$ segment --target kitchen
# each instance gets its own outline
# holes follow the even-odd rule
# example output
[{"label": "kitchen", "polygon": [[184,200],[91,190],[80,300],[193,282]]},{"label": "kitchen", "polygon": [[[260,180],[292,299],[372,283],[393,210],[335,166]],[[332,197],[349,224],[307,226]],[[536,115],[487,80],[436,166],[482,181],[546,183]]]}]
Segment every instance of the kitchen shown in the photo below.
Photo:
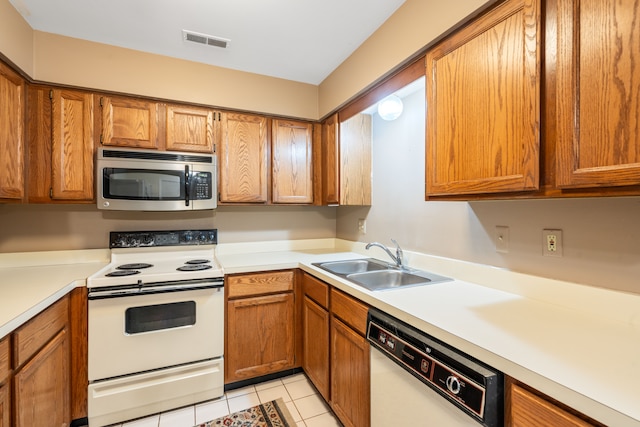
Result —
[{"label": "kitchen", "polygon": [[[220,231],[220,242],[232,243],[335,238],[359,242],[379,241],[387,244],[394,237],[405,250],[509,269],[518,272],[634,294],[638,293],[635,281],[637,270],[637,211],[640,207],[635,197],[455,202],[423,201],[423,155],[416,146],[423,150],[424,135],[413,131],[403,139],[398,137],[414,113],[424,119],[424,114],[408,107],[396,122],[374,123],[373,202],[371,207],[221,206],[213,213],[213,223]],[[170,229],[176,220],[189,229],[210,228],[212,213],[143,213],[101,212],[88,205],[6,205],[0,206],[0,218],[5,225],[0,230],[0,251],[17,252],[105,248],[110,230]],[[144,70],[160,64],[175,64],[166,58],[150,58],[152,65],[142,65],[140,73],[130,72],[126,81],[81,67],[66,69],[64,65],[78,61],[71,52],[77,47],[98,48],[97,56],[107,52],[125,60],[137,61],[126,52],[37,32],[35,39],[37,61],[48,64],[48,55],[62,55],[50,69],[38,70],[37,79],[93,88],[104,88],[180,100],[182,96],[171,93],[170,85],[154,85],[143,81]],[[313,112],[292,113],[290,105],[256,105],[265,99],[239,100],[236,96],[207,101],[202,103],[312,118],[323,115],[417,50],[482,3],[477,2],[463,11],[441,11],[432,26],[433,34],[416,36],[414,41],[395,26],[385,31],[395,37],[406,36],[408,47],[385,49],[355,83],[351,83],[347,94],[326,92],[331,99],[323,99],[323,87],[346,75],[353,76],[350,67],[358,68],[357,58],[347,62],[320,87],[320,114]],[[542,257],[542,230],[546,228],[561,229],[563,233],[563,257]],[[29,48],[15,46],[13,35],[1,38],[0,52],[29,71],[31,58]],[[402,16],[407,21],[396,26],[424,25],[422,6],[408,1]],[[500,253],[495,250],[496,226],[509,226],[508,253]],[[406,150],[397,150],[376,141],[376,125],[381,125],[380,139],[389,131],[395,135],[392,141],[395,145],[410,144]],[[386,170],[383,181],[375,168],[392,155],[400,158],[392,164],[403,164],[399,170]],[[16,16],[9,2],[3,2],[2,17]],[[5,30],[15,34],[16,19],[8,19]],[[357,225],[360,218],[366,219],[366,234],[359,233]],[[420,92],[404,101],[408,104],[420,104]],[[376,40],[372,40],[359,52],[363,56]],[[407,191],[412,197],[399,197],[398,187]],[[411,128],[423,129],[423,124],[410,122]],[[404,167],[403,160],[415,167]],[[372,256],[383,258],[384,254],[378,253]]]}]

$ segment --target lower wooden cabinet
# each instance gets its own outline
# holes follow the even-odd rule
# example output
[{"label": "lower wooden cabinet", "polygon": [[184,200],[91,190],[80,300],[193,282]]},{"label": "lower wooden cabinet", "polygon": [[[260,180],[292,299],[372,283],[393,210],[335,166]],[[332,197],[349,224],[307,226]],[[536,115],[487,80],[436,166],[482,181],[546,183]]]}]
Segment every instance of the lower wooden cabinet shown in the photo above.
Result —
[{"label": "lower wooden cabinet", "polygon": [[370,426],[370,380],[369,345],[366,339],[332,315],[331,325],[331,406],[333,410],[345,426],[361,427]]},{"label": "lower wooden cabinet", "polygon": [[11,411],[10,413],[11,403],[10,386],[7,384],[3,385],[0,385],[0,427],[10,427]]},{"label": "lower wooden cabinet", "polygon": [[0,341],[0,427],[67,426],[75,419],[87,417],[87,383],[86,371],[87,365],[86,350],[87,344],[82,319],[78,315],[86,305],[86,288],[77,288],[31,319]]},{"label": "lower wooden cabinet", "polygon": [[546,398],[539,393],[535,393],[524,387],[512,381],[507,381],[507,404],[506,425],[514,427],[598,427],[602,425],[594,421],[590,421],[587,417],[567,408],[566,409]]},{"label": "lower wooden cabinet", "polygon": [[354,298],[305,273],[302,276],[302,288],[304,293],[302,326],[303,342],[303,368],[308,377],[328,403],[343,425],[349,427],[366,427],[370,425],[370,365],[369,344],[365,337],[368,306]]},{"label": "lower wooden cabinet", "polygon": [[235,382],[294,368],[296,363],[295,352],[295,300],[293,292],[294,278],[294,271],[283,271],[253,274],[229,276],[227,282],[227,326],[225,356],[225,383]]},{"label": "lower wooden cabinet", "polygon": [[329,341],[330,331],[330,318],[328,308],[328,285],[304,273],[302,286],[304,294],[302,328],[303,353],[302,366],[307,376],[316,387],[325,400],[330,401]]},{"label": "lower wooden cabinet", "polygon": [[30,427],[38,425],[64,426],[70,424],[69,343],[67,330],[63,329],[40,351],[15,374],[15,427]]}]

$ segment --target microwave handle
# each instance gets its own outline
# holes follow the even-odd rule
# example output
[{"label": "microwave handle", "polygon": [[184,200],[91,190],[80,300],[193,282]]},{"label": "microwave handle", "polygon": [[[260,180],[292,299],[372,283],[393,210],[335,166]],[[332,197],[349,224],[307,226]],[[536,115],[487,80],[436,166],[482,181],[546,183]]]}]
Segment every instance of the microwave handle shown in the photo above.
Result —
[{"label": "microwave handle", "polygon": [[190,176],[189,165],[185,165],[185,206],[189,206],[190,200]]}]

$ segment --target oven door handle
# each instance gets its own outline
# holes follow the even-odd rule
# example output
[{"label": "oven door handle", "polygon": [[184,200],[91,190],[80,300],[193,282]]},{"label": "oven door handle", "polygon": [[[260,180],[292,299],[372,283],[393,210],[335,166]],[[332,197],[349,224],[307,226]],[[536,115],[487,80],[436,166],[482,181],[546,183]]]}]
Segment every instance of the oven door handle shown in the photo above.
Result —
[{"label": "oven door handle", "polygon": [[99,288],[89,289],[88,296],[89,300],[117,298],[122,298],[155,294],[168,293],[183,292],[208,289],[215,289],[219,292],[223,290],[224,283],[221,279],[217,281],[211,281],[205,284],[175,284],[151,285],[127,288],[118,288],[101,289]]}]

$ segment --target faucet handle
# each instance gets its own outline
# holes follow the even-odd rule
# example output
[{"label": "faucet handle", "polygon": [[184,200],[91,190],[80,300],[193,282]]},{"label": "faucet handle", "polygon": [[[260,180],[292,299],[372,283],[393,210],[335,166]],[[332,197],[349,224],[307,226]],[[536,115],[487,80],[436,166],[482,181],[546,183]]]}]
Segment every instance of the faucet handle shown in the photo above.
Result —
[{"label": "faucet handle", "polygon": [[391,240],[392,242],[396,247],[396,262],[398,266],[399,267],[403,267],[403,252],[400,246],[396,240],[392,238]]}]

